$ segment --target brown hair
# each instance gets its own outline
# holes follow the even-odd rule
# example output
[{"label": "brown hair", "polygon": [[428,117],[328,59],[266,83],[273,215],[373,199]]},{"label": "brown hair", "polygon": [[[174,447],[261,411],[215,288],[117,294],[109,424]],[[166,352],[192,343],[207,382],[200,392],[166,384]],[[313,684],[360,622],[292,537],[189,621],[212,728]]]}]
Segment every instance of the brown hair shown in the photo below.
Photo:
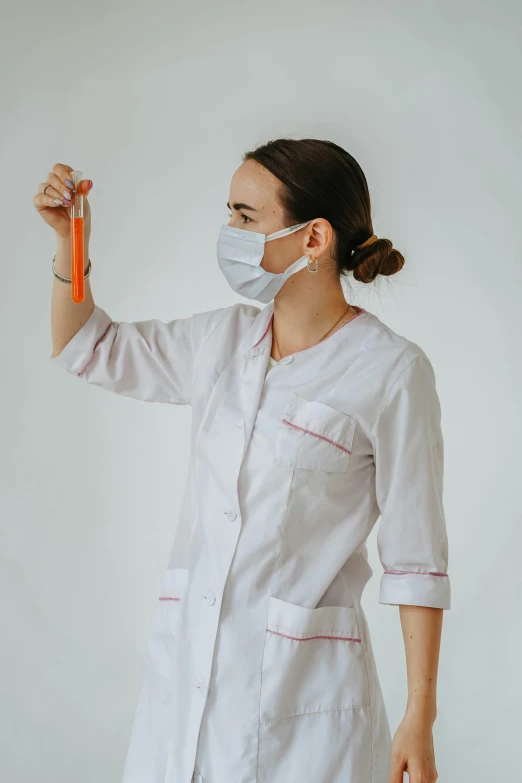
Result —
[{"label": "brown hair", "polygon": [[335,233],[335,244],[333,253],[339,274],[344,277],[352,270],[354,278],[363,283],[368,283],[374,280],[378,274],[391,275],[399,271],[405,263],[403,255],[395,249],[389,239],[381,238],[364,247],[358,247],[373,235],[370,198],[366,178],[360,166],[354,158],[340,146],[328,140],[279,138],[271,141],[243,154],[243,161],[251,159],[262,165],[281,181],[278,196],[288,226],[321,217],[329,221]]}]

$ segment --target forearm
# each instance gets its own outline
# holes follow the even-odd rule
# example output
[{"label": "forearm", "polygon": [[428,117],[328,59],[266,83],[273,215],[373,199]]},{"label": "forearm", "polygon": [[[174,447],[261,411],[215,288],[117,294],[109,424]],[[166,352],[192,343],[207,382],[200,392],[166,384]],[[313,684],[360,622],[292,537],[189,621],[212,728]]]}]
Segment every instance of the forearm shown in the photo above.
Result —
[{"label": "forearm", "polygon": [[409,605],[400,605],[400,616],[405,648],[407,672],[408,697],[407,704],[407,713],[433,724],[437,714],[436,697],[437,678],[441,638],[443,610],[437,608]]},{"label": "forearm", "polygon": [[[64,283],[53,275],[53,282],[51,307],[52,357],[58,355],[81,327],[88,319],[95,307],[90,285],[90,279],[85,280],[85,296],[83,302],[77,303],[72,300],[70,283]],[[71,247],[70,240],[58,238],[56,251],[55,268],[58,274],[71,279]],[[84,247],[84,274],[88,267],[89,251],[88,242]]]}]

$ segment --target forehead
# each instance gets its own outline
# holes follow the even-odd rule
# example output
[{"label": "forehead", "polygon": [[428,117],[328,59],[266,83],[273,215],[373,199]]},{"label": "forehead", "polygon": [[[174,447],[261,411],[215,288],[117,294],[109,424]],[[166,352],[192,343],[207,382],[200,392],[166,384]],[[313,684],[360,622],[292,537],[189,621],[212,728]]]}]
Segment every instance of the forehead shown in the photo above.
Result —
[{"label": "forehead", "polygon": [[231,178],[229,203],[242,202],[249,204],[260,212],[271,213],[279,209],[277,193],[281,181],[263,166],[252,160],[247,160],[238,167]]}]

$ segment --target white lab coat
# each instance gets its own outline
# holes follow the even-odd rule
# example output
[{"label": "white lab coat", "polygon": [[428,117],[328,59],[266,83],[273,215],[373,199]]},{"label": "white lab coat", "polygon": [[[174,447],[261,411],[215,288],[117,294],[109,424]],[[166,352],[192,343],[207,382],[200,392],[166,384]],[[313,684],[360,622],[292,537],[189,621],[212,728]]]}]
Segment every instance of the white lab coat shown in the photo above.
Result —
[{"label": "white lab coat", "polygon": [[380,603],[450,608],[447,537],[443,506],[443,444],[440,407],[432,365],[423,350],[364,309],[324,341],[283,359],[267,373],[272,335],[273,301],[262,309],[243,303],[170,321],[114,322],[100,306],[53,361],[94,385],[144,401],[192,405],[190,469],[174,545],[161,580],[158,605],[153,616],[122,783],[384,783],[388,782],[391,734],[360,596],[372,573],[367,558],[366,540],[380,514],[377,542],[381,564]]}]

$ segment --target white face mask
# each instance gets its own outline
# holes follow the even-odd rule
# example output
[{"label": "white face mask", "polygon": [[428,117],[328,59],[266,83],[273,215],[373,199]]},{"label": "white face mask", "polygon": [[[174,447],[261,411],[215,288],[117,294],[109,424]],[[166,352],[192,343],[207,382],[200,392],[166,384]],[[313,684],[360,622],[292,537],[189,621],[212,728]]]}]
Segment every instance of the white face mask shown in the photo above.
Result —
[{"label": "white face mask", "polygon": [[290,276],[307,266],[308,257],[303,255],[288,267],[283,273],[272,273],[265,270],[260,266],[263,258],[265,242],[291,234],[305,226],[312,221],[307,221],[268,235],[261,233],[240,229],[222,224],[217,244],[217,257],[219,266],[232,289],[237,293],[247,298],[255,299],[265,304],[271,301],[279,291]]}]

